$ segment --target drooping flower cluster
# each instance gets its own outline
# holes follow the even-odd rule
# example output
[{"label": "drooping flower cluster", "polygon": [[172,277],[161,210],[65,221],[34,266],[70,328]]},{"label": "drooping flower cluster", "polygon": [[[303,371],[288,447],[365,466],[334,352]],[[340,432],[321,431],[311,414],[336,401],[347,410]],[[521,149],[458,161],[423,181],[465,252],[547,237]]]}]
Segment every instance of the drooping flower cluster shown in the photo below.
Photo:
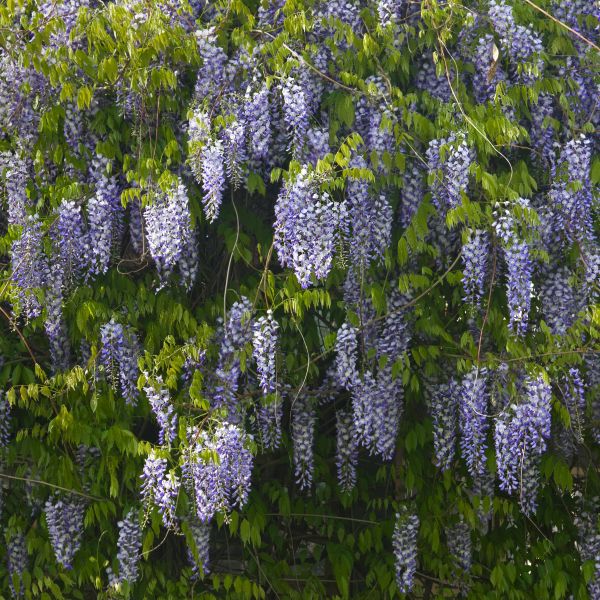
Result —
[{"label": "drooping flower cluster", "polygon": [[[19,598],[23,596],[24,592],[24,586],[21,578],[23,574],[28,568],[28,555],[25,537],[21,531],[15,531],[8,537],[6,547],[7,563],[9,578],[9,585],[13,598]],[[14,578],[18,578],[20,587],[17,591],[14,585]]]},{"label": "drooping flower cluster", "polygon": [[324,279],[332,268],[334,252],[339,239],[340,224],[345,220],[344,204],[333,202],[328,193],[319,191],[316,179],[304,167],[294,180],[287,181],[278,196],[275,208],[275,235],[274,244],[282,265],[293,269],[301,286],[305,288],[311,285],[313,275],[317,280]]},{"label": "drooping flower cluster", "polygon": [[509,493],[519,492],[519,502],[522,510],[526,515],[535,512],[537,504],[537,490],[539,483],[539,462],[541,455],[545,452],[551,426],[551,388],[541,377],[527,380],[525,391],[526,395],[522,402],[512,405],[496,419],[495,439],[497,470],[501,488]]},{"label": "drooping flower cluster", "polygon": [[128,404],[135,405],[138,397],[137,382],[139,371],[137,362],[139,351],[139,345],[136,334],[130,329],[112,319],[100,328],[101,346],[98,358],[99,364],[104,367],[114,389],[120,386],[121,394]]},{"label": "drooping flower cluster", "polygon": [[469,147],[465,139],[451,135],[448,139],[432,139],[426,152],[432,200],[437,209],[444,215],[448,210],[456,208],[462,204],[462,194],[466,192],[469,181],[469,170],[474,158],[473,150]]},{"label": "drooping flower cluster", "polygon": [[574,324],[576,316],[580,309],[579,304],[575,295],[575,291],[569,280],[573,276],[566,267],[561,267],[546,274],[540,288],[541,311],[544,319],[553,334],[558,335],[565,335],[568,329]]},{"label": "drooping flower cluster", "polygon": [[11,251],[12,280],[18,287],[18,299],[22,313],[28,319],[32,319],[40,315],[42,308],[36,293],[46,285],[48,277],[48,262],[43,250],[43,237],[42,224],[36,214],[26,219],[21,236],[13,242]]},{"label": "drooping flower cluster", "polygon": [[458,427],[458,416],[459,396],[461,392],[460,387],[454,379],[448,382],[436,385],[431,391],[431,398],[430,403],[433,422],[435,465],[444,471],[452,467],[455,455],[457,431]]},{"label": "drooping flower cluster", "polygon": [[239,426],[225,423],[219,426],[212,436],[206,432],[192,431],[186,468],[192,482],[197,516],[204,523],[209,522],[217,512],[223,513],[226,519],[235,506],[242,508],[246,503],[250,489],[253,460],[251,452],[248,447],[249,437]]},{"label": "drooping flower cluster", "polygon": [[83,536],[85,504],[81,498],[72,496],[67,497],[56,495],[47,500],[44,510],[50,539],[57,562],[65,569],[71,569],[73,565],[73,560],[76,553],[80,548]]},{"label": "drooping flower cluster", "polygon": [[419,526],[419,518],[417,514],[406,511],[396,515],[396,522],[392,539],[393,550],[395,555],[396,575],[396,582],[400,593],[404,594],[409,592],[413,589],[414,580],[417,564],[417,541]]},{"label": "drooping flower cluster", "polygon": [[53,264],[50,268],[48,275],[48,288],[46,291],[46,317],[44,325],[48,337],[51,357],[52,367],[55,372],[68,369],[70,362],[70,346],[67,334],[67,328],[63,313],[63,279],[64,273],[60,264]]},{"label": "drooping flower cluster", "polygon": [[292,406],[292,438],[295,473],[296,481],[302,490],[309,490],[312,484],[314,468],[314,443],[316,416],[314,405],[311,399],[305,396],[301,396],[296,398]]},{"label": "drooping flower cluster", "polygon": [[146,459],[141,477],[142,481],[141,492],[142,501],[147,510],[151,510],[152,506],[156,506],[160,514],[164,525],[168,528],[173,528],[175,524],[175,516],[178,494],[179,496],[179,480],[173,472],[167,472],[167,460],[158,456],[153,450]]},{"label": "drooping flower cluster", "polygon": [[63,285],[68,288],[72,287],[84,274],[87,266],[86,261],[87,231],[80,205],[73,201],[63,200],[57,211],[57,217],[50,234],[53,239],[55,256],[54,260],[60,267]]},{"label": "drooping flower cluster", "polygon": [[356,483],[356,471],[358,459],[358,443],[354,425],[354,418],[352,412],[348,410],[339,410],[336,414],[336,430],[337,434],[336,455],[336,460],[338,480],[339,487],[342,492],[348,492],[352,490]]},{"label": "drooping flower cluster", "polygon": [[156,417],[159,427],[158,443],[161,445],[168,444],[172,444],[176,437],[178,418],[171,400],[168,388],[164,385],[161,377],[157,377],[155,384],[149,384],[143,388],[148,398],[151,407]]},{"label": "drooping flower cluster", "polygon": [[7,220],[9,225],[24,225],[27,215],[27,209],[30,203],[27,194],[27,182],[30,177],[31,166],[26,158],[17,152],[0,152],[0,176],[4,183],[6,197],[7,211]]},{"label": "drooping flower cluster", "polygon": [[338,330],[335,347],[336,354],[335,365],[335,376],[337,384],[342,387],[351,390],[358,377],[357,366],[357,356],[358,342],[356,329],[348,323],[344,323]]},{"label": "drooping flower cluster", "polygon": [[585,388],[581,374],[578,368],[570,368],[568,376],[563,378],[561,387],[564,400],[568,410],[570,418],[570,427],[574,437],[579,443],[583,442],[583,431],[585,419],[586,400],[585,395]]},{"label": "drooping flower cluster", "polygon": [[202,61],[202,65],[198,73],[195,91],[196,98],[200,101],[207,101],[212,104],[221,94],[226,83],[224,79],[225,67],[227,60],[227,56],[221,47],[218,45],[214,27],[209,27],[205,29],[199,29],[195,32],[198,47],[198,51]]},{"label": "drooping flower cluster", "polygon": [[204,523],[193,517],[188,523],[194,545],[191,549],[188,545],[188,558],[192,566],[193,576],[198,577],[199,575],[206,576],[209,572],[209,551],[210,533],[211,527],[210,523]]},{"label": "drooping flower cluster", "polygon": [[469,525],[462,517],[456,524],[446,528],[446,534],[448,549],[454,560],[457,567],[465,573],[470,571],[472,563],[472,549],[471,529]]},{"label": "drooping flower cluster", "polygon": [[259,318],[254,325],[253,342],[253,353],[256,363],[258,374],[260,378],[260,385],[265,395],[275,391],[275,379],[277,339],[277,333],[279,326],[273,317],[272,310],[268,310],[267,315]]},{"label": "drooping flower cluster", "polygon": [[486,440],[489,427],[488,408],[488,401],[489,395],[487,377],[487,373],[484,369],[480,370],[476,368],[464,377],[460,386],[459,397],[459,423],[461,436],[460,445],[463,457],[473,478],[481,477],[486,468],[486,459],[485,452],[487,445]]},{"label": "drooping flower cluster", "polygon": [[244,117],[246,122],[250,124],[248,149],[252,161],[259,163],[268,158],[270,152],[271,134],[271,119],[269,103],[269,89],[264,84],[254,91],[249,87],[246,92],[246,101],[244,105]]},{"label": "drooping flower cluster", "polygon": [[140,524],[137,510],[131,509],[125,515],[122,520],[117,523],[119,529],[117,558],[119,565],[118,574],[114,574],[111,568],[107,569],[109,584],[112,587],[116,587],[126,581],[130,586],[136,582],[139,576],[139,562],[141,557],[142,539],[142,529]]},{"label": "drooping flower cluster", "polygon": [[281,443],[282,431],[283,409],[283,403],[281,398],[278,394],[266,400],[263,399],[257,411],[257,418],[260,440],[263,448],[273,450],[279,448]]},{"label": "drooping flower cluster", "polygon": [[461,256],[463,261],[463,285],[465,292],[465,296],[464,300],[479,305],[484,294],[485,284],[485,280],[487,273],[489,250],[489,238],[487,232],[480,230],[476,230],[469,233],[468,241],[463,244]]},{"label": "drooping flower cluster", "polygon": [[159,192],[153,203],[144,208],[145,231],[150,253],[156,264],[159,275],[163,284],[176,266],[181,263],[189,249],[189,243],[193,236],[187,189],[180,179],[177,185],[168,190],[165,194]]},{"label": "drooping flower cluster", "polygon": [[11,407],[5,394],[0,391],[0,450],[8,445],[10,439],[11,425]]}]

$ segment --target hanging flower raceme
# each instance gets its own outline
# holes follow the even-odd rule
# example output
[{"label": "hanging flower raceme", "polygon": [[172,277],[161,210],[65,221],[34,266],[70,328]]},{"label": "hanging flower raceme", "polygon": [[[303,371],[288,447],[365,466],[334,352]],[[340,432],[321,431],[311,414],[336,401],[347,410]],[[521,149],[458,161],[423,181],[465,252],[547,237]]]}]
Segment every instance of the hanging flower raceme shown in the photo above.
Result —
[{"label": "hanging flower raceme", "polygon": [[586,401],[585,394],[585,386],[580,372],[578,368],[570,368],[568,374],[563,379],[561,383],[561,388],[563,396],[570,418],[570,428],[575,438],[579,443],[583,443],[583,431],[585,420]]},{"label": "hanging flower raceme", "polygon": [[454,462],[458,424],[458,411],[460,388],[456,381],[452,379],[447,383],[438,384],[432,388],[431,393],[430,406],[433,423],[435,465],[443,471],[450,469]]},{"label": "hanging flower raceme", "polygon": [[64,274],[62,270],[63,265],[59,264],[53,264],[49,271],[48,284],[48,288],[46,292],[46,317],[44,325],[49,341],[52,367],[55,372],[68,369],[70,364],[70,346],[67,334],[67,328],[63,313],[63,280]]},{"label": "hanging flower raceme", "polygon": [[166,528],[175,528],[175,515],[180,482],[176,475],[172,471],[167,473],[167,460],[158,456],[153,450],[146,459],[141,477],[142,481],[141,494],[143,504],[148,511],[155,505]]},{"label": "hanging flower raceme", "polygon": [[551,429],[551,387],[541,378],[527,380],[525,387],[525,398],[518,404],[513,404],[496,419],[494,439],[495,439],[496,459],[500,488],[509,493],[519,492],[519,502],[522,510],[526,515],[535,512],[537,504],[537,491],[539,484],[539,464],[541,455],[545,452]]},{"label": "hanging flower raceme", "polygon": [[251,161],[258,164],[264,163],[270,154],[271,134],[270,92],[266,84],[258,84],[254,82],[247,88],[244,105],[244,117],[248,127],[249,140],[248,149]]},{"label": "hanging flower raceme", "polygon": [[256,361],[257,369],[260,380],[260,385],[265,395],[275,391],[275,379],[277,339],[278,323],[274,320],[272,310],[269,309],[266,316],[261,317],[254,323],[253,344],[253,354]]},{"label": "hanging flower raceme", "polygon": [[142,541],[142,529],[140,524],[137,510],[131,509],[125,515],[122,520],[117,523],[119,531],[117,546],[118,547],[117,556],[119,567],[117,575],[112,570],[109,566],[107,570],[110,587],[117,587],[122,583],[126,582],[131,586],[136,582],[139,576],[139,562],[141,557]]},{"label": "hanging flower raceme", "polygon": [[[0,152],[0,181],[4,181],[7,205],[7,220],[9,225],[24,225],[27,218],[27,209],[31,203],[27,195],[27,181],[29,180],[32,169],[31,161],[20,153],[6,151],[8,152]],[[0,105],[0,115],[2,111],[2,107]]]},{"label": "hanging flower raceme", "polygon": [[139,353],[139,343],[135,334],[131,329],[112,320],[100,328],[101,346],[98,358],[99,364],[104,367],[114,389],[119,386],[123,397],[128,404],[135,405],[138,397],[137,382],[139,371],[137,361]]},{"label": "hanging flower raceme", "polygon": [[463,261],[463,285],[465,292],[465,301],[471,302],[475,305],[479,305],[484,294],[485,280],[487,273],[489,254],[489,237],[486,231],[479,230],[469,232],[467,242],[463,244],[461,256]]},{"label": "hanging flower raceme", "polygon": [[[155,383],[149,383],[144,389],[149,401],[151,407],[156,417],[159,427],[158,443],[161,445],[174,443],[177,433],[177,428],[178,418],[171,400],[168,388],[165,386],[161,377],[157,377]],[[147,379],[149,374],[145,373]]]},{"label": "hanging flower raceme", "polygon": [[189,520],[188,525],[191,535],[193,543],[192,549],[188,546],[187,550],[189,562],[192,566],[193,577],[195,578],[200,575],[205,576],[210,573],[209,567],[210,533],[211,527],[210,523],[204,523],[195,518]]},{"label": "hanging flower raceme", "polygon": [[21,236],[12,243],[11,252],[12,281],[17,287],[17,294],[21,312],[28,319],[32,319],[40,315],[42,307],[35,292],[46,286],[49,272],[48,262],[43,250],[43,236],[42,225],[36,214],[26,219]]},{"label": "hanging flower raceme", "polygon": [[81,498],[72,496],[66,497],[55,495],[47,500],[44,511],[50,539],[57,562],[65,569],[72,569],[74,556],[81,546],[84,528],[84,520],[85,504]]},{"label": "hanging flower raceme", "polygon": [[287,125],[290,142],[289,147],[296,151],[300,150],[303,146],[306,135],[309,125],[309,119],[311,115],[310,104],[309,98],[307,97],[305,88],[298,83],[293,77],[288,77],[283,82],[281,86],[281,93],[283,100],[283,112],[285,121]]},{"label": "hanging flower raceme", "polygon": [[0,390],[0,451],[7,446],[10,440],[11,424],[11,407],[4,392]]},{"label": "hanging flower raceme", "polygon": [[[21,578],[23,574],[28,568],[28,556],[25,538],[21,531],[8,532],[6,547],[7,565],[9,577],[9,585],[13,598],[21,598],[24,594],[24,586]],[[20,585],[19,590],[16,589],[14,583],[15,579],[19,579]]]},{"label": "hanging flower raceme", "polygon": [[473,478],[481,477],[486,469],[486,459],[485,452],[487,445],[487,432],[489,428],[488,405],[489,392],[488,390],[487,373],[485,369],[479,370],[475,368],[464,377],[460,387],[459,396],[459,423],[461,435],[460,444],[463,458],[467,464],[469,472]]},{"label": "hanging flower raceme", "polygon": [[336,382],[339,386],[351,390],[358,379],[357,358],[358,341],[356,329],[348,323],[344,323],[338,330],[335,347],[336,354],[335,363],[335,376]]},{"label": "hanging flower raceme", "polygon": [[85,274],[86,266],[86,248],[88,244],[87,235],[88,235],[81,208],[75,201],[63,200],[56,212],[56,220],[50,231],[56,256],[55,261],[60,266],[62,274],[62,285],[70,289]]},{"label": "hanging flower raceme", "polygon": [[326,278],[332,267],[335,249],[338,243],[340,226],[346,219],[345,205],[333,201],[327,192],[319,192],[317,180],[304,166],[294,179],[286,182],[278,196],[275,208],[275,236],[274,243],[281,265],[293,268],[301,287],[306,288],[311,286],[313,276],[318,280]]},{"label": "hanging flower raceme", "polygon": [[199,54],[202,60],[202,65],[198,72],[195,91],[196,98],[199,102],[207,101],[211,104],[218,100],[227,86],[227,82],[224,76],[226,72],[225,66],[227,62],[227,56],[221,47],[217,44],[217,40],[214,27],[209,27],[205,29],[200,29],[195,32]]},{"label": "hanging flower raceme", "polygon": [[314,467],[314,442],[316,415],[313,403],[309,397],[301,396],[295,399],[292,408],[292,435],[294,462],[296,481],[302,490],[308,490],[312,486]]},{"label": "hanging flower raceme", "polygon": [[150,253],[156,264],[159,275],[163,284],[178,264],[182,262],[189,248],[189,242],[193,235],[187,190],[183,183],[179,178],[177,185],[173,185],[166,193],[159,192],[152,203],[144,208],[145,231]]},{"label": "hanging flower raceme", "polygon": [[462,518],[455,524],[445,529],[448,545],[448,549],[454,560],[457,567],[465,573],[469,573],[472,565],[472,555],[473,551],[471,535],[471,526]]},{"label": "hanging flower raceme", "polygon": [[336,414],[336,438],[337,442],[336,447],[336,462],[339,488],[343,492],[348,492],[352,490],[356,483],[356,471],[358,459],[358,444],[354,424],[354,419],[352,411],[346,410],[339,410]]},{"label": "hanging flower raceme", "polygon": [[195,430],[189,433],[190,447],[185,457],[186,462],[185,470],[189,475],[193,489],[197,517],[204,523],[210,521],[217,512],[222,513],[226,519],[234,507],[242,508],[246,503],[250,489],[253,460],[252,454],[248,446],[251,438],[239,427],[232,424],[224,423],[218,427],[213,435]]},{"label": "hanging flower raceme", "polygon": [[414,580],[417,564],[417,541],[419,526],[419,520],[418,515],[405,511],[396,515],[396,522],[392,539],[392,544],[395,557],[396,571],[396,582],[400,593],[404,594],[409,592],[413,589]]}]

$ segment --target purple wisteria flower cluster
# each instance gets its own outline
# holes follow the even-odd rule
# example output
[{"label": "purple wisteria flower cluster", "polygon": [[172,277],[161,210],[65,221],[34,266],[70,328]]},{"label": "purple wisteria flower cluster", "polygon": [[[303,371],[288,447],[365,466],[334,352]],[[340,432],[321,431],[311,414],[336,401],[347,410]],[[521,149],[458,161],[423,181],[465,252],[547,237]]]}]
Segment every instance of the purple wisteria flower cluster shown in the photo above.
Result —
[{"label": "purple wisteria flower cluster", "polygon": [[396,515],[396,522],[393,534],[392,541],[393,549],[395,557],[396,573],[396,583],[401,594],[409,593],[413,587],[415,574],[417,566],[417,541],[419,529],[419,518],[417,514],[405,511]]},{"label": "purple wisteria flower cluster", "polygon": [[177,434],[177,430],[178,418],[173,405],[168,388],[164,384],[161,377],[157,377],[155,383],[145,386],[144,390],[148,399],[153,412],[155,414],[159,427],[158,443],[162,445],[166,444],[169,445],[173,443]]},{"label": "purple wisteria flower cluster", "polygon": [[72,569],[74,556],[81,546],[83,536],[85,503],[81,497],[55,495],[47,500],[44,510],[50,539],[57,562],[65,569]]},{"label": "purple wisteria flower cluster", "polygon": [[164,526],[171,529],[175,527],[176,520],[175,516],[180,483],[179,478],[175,475],[173,471],[167,471],[167,459],[158,456],[153,450],[146,459],[141,477],[142,481],[141,490],[141,496],[142,502],[148,512],[154,505],[161,516]]},{"label": "purple wisteria flower cluster", "polygon": [[268,310],[266,316],[262,316],[254,323],[253,342],[253,353],[256,363],[258,374],[260,378],[260,387],[265,395],[275,391],[276,379],[276,355],[278,330],[279,326],[274,319],[272,310]]},{"label": "purple wisteria flower cluster", "polygon": [[117,523],[119,531],[117,546],[117,558],[119,567],[116,575],[109,566],[107,570],[109,586],[114,587],[118,587],[126,581],[130,586],[136,582],[139,576],[139,562],[141,557],[142,541],[142,529],[140,524],[137,510],[132,508],[124,516],[122,520]]}]

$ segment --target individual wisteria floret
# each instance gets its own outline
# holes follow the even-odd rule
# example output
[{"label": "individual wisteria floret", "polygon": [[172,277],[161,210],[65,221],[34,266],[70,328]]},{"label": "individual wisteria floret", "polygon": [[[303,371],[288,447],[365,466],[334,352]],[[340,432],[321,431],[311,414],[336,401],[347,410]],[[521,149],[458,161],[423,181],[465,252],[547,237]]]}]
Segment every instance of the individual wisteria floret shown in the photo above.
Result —
[{"label": "individual wisteria floret", "polygon": [[551,388],[541,377],[527,380],[525,387],[525,398],[518,404],[513,404],[497,418],[494,435],[498,476],[500,481],[500,488],[509,493],[519,492],[519,502],[522,510],[526,515],[535,512],[537,504],[537,491],[539,484],[539,461],[546,448],[551,431]]},{"label": "individual wisteria floret", "polygon": [[0,451],[7,446],[10,440],[11,426],[11,415],[12,409],[4,392],[0,390]]},{"label": "individual wisteria floret", "polygon": [[88,276],[92,277],[106,273],[109,267],[113,251],[119,243],[123,230],[124,210],[121,203],[119,187],[115,176],[108,175],[106,168],[107,164],[106,160],[99,157],[93,160],[90,174],[92,181],[95,185],[95,194],[89,199],[87,207],[88,235],[85,241],[85,254],[88,265]]},{"label": "individual wisteria floret", "polygon": [[346,410],[338,410],[336,414],[336,462],[339,488],[343,492],[348,492],[352,490],[356,483],[356,471],[358,459],[358,441],[354,426],[354,417],[352,411]]},{"label": "individual wisteria floret", "polygon": [[275,378],[277,339],[277,333],[279,326],[277,322],[273,317],[272,310],[269,309],[266,316],[262,316],[254,323],[253,344],[253,355],[256,361],[257,371],[260,378],[260,385],[265,395],[271,393],[275,390]]},{"label": "individual wisteria floret", "polygon": [[225,186],[224,154],[223,143],[217,139],[209,139],[204,146],[200,154],[204,212],[207,219],[211,224],[217,218],[219,213]]},{"label": "individual wisteria floret", "polygon": [[43,250],[43,236],[42,225],[37,215],[33,215],[26,218],[21,236],[13,242],[11,249],[12,280],[17,287],[17,292],[21,311],[27,319],[33,319],[41,314],[41,305],[35,292],[46,286],[48,275],[48,262]]},{"label": "individual wisteria floret", "polygon": [[434,449],[435,461],[436,466],[444,471],[452,467],[455,455],[458,424],[458,412],[460,387],[454,379],[448,382],[436,385],[431,390],[430,404],[433,423]]},{"label": "individual wisteria floret", "polygon": [[473,478],[481,477],[486,468],[486,459],[485,452],[487,445],[486,439],[489,427],[488,408],[489,391],[486,370],[475,368],[463,378],[459,392],[459,423],[461,436],[460,443],[463,458],[467,464],[468,469]]},{"label": "individual wisteria floret", "polygon": [[490,248],[488,233],[479,229],[468,233],[468,241],[463,244],[461,256],[463,263],[463,285],[465,292],[464,301],[479,305],[484,294]]},{"label": "individual wisteria floret", "polygon": [[582,135],[567,142],[562,149],[558,162],[554,169],[554,179],[550,193],[550,199],[555,208],[559,220],[559,224],[570,241],[594,241],[594,235],[592,219],[592,189],[590,171],[592,155],[592,142]]},{"label": "individual wisteria floret", "polygon": [[583,443],[583,429],[585,421],[586,398],[585,397],[585,386],[579,369],[574,367],[569,369],[568,375],[563,378],[561,385],[564,400],[570,416],[570,420],[571,430],[575,438],[579,443]]},{"label": "individual wisteria floret", "polygon": [[326,278],[332,267],[335,250],[339,240],[340,225],[346,221],[345,203],[334,202],[328,193],[320,191],[315,177],[304,167],[295,178],[286,182],[278,196],[275,207],[275,236],[274,243],[280,262],[284,267],[292,267],[300,284],[304,289],[311,285],[313,276],[318,280]]},{"label": "individual wisteria floret", "polygon": [[[9,585],[13,598],[21,598],[24,593],[24,586],[21,578],[25,570],[28,570],[28,556],[25,538],[21,531],[11,531],[7,536],[6,550],[7,562],[7,566],[9,578]],[[14,585],[14,577],[19,578],[20,588],[17,590]]]},{"label": "individual wisteria floret", "polygon": [[471,529],[469,525],[462,517],[456,524],[446,528],[446,536],[448,545],[448,549],[456,564],[462,571],[466,573],[470,572],[472,564],[472,548]]},{"label": "individual wisteria floret", "polygon": [[119,565],[118,574],[114,574],[110,568],[107,569],[110,587],[117,587],[122,583],[126,582],[131,586],[136,582],[139,576],[139,562],[141,557],[142,541],[142,532],[137,509],[131,509],[125,515],[122,520],[117,523],[119,531],[117,546],[118,547],[117,556]]},{"label": "individual wisteria floret", "polygon": [[234,507],[242,508],[245,504],[250,490],[253,458],[249,447],[249,437],[240,427],[224,422],[213,435],[195,430],[190,433],[191,447],[185,458],[186,462],[185,471],[191,482],[197,517],[205,523],[211,520],[215,513],[221,512],[227,520],[230,512]]},{"label": "individual wisteria floret", "polygon": [[314,443],[316,416],[313,402],[307,397],[301,396],[295,399],[292,408],[292,435],[293,451],[295,474],[296,481],[302,490],[309,490],[312,484],[314,469]]},{"label": "individual wisteria floret", "polygon": [[357,357],[358,345],[357,330],[350,324],[346,322],[338,329],[335,347],[336,356],[335,361],[335,375],[336,383],[340,386],[347,389],[352,389],[358,377],[357,364]]},{"label": "individual wisteria floret", "polygon": [[192,567],[193,577],[204,576],[210,573],[209,564],[210,536],[211,524],[202,522],[195,518],[191,518],[188,523],[189,528],[194,546],[191,549],[188,545],[188,558]]},{"label": "individual wisteria floret", "polygon": [[396,522],[392,539],[392,544],[395,557],[396,583],[401,594],[409,593],[413,589],[414,580],[417,564],[417,541],[419,526],[419,519],[417,514],[406,511],[396,515]]},{"label": "individual wisteria floret", "polygon": [[214,102],[219,96],[227,82],[224,78],[227,56],[221,47],[218,45],[214,27],[210,27],[205,29],[200,29],[195,32],[199,54],[202,60],[202,65],[199,70],[195,90],[195,94],[198,101],[205,101]]},{"label": "individual wisteria floret", "polygon": [[57,494],[47,500],[44,510],[50,539],[57,562],[65,569],[72,569],[74,557],[81,545],[83,535],[85,504],[82,498],[72,496],[66,497]]},{"label": "individual wisteria floret", "polygon": [[160,277],[164,282],[184,256],[188,248],[188,243],[193,234],[187,190],[180,178],[177,183],[164,194],[159,192],[152,203],[144,208],[145,231],[150,253],[156,264]]},{"label": "individual wisteria floret", "polygon": [[129,327],[125,327],[113,319],[100,328],[101,346],[98,358],[99,364],[103,366],[110,379],[113,388],[120,386],[121,394],[128,404],[135,405],[138,397],[137,382],[139,371],[138,365],[139,343],[135,334]]},{"label": "individual wisteria floret", "polygon": [[142,502],[148,511],[154,505],[158,510],[165,527],[172,528],[175,526],[175,515],[180,482],[176,475],[172,472],[167,472],[167,459],[158,457],[153,450],[146,459],[141,477],[142,481],[141,492]]},{"label": "individual wisteria floret", "polygon": [[161,377],[157,377],[155,383],[149,383],[144,389],[153,412],[155,414],[159,427],[158,443],[161,445],[168,444],[172,444],[176,437],[177,433],[177,429],[178,417],[173,405],[168,388],[164,384]]}]

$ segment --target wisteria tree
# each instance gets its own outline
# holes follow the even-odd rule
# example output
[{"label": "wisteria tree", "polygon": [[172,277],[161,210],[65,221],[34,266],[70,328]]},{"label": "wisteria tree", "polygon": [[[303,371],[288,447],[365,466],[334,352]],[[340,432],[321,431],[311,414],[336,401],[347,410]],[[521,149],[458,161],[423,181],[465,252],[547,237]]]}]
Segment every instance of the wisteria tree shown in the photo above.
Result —
[{"label": "wisteria tree", "polygon": [[338,598],[600,599],[600,195],[600,6],[596,0],[218,0],[7,0],[0,7],[0,402],[0,597],[53,599]]}]

